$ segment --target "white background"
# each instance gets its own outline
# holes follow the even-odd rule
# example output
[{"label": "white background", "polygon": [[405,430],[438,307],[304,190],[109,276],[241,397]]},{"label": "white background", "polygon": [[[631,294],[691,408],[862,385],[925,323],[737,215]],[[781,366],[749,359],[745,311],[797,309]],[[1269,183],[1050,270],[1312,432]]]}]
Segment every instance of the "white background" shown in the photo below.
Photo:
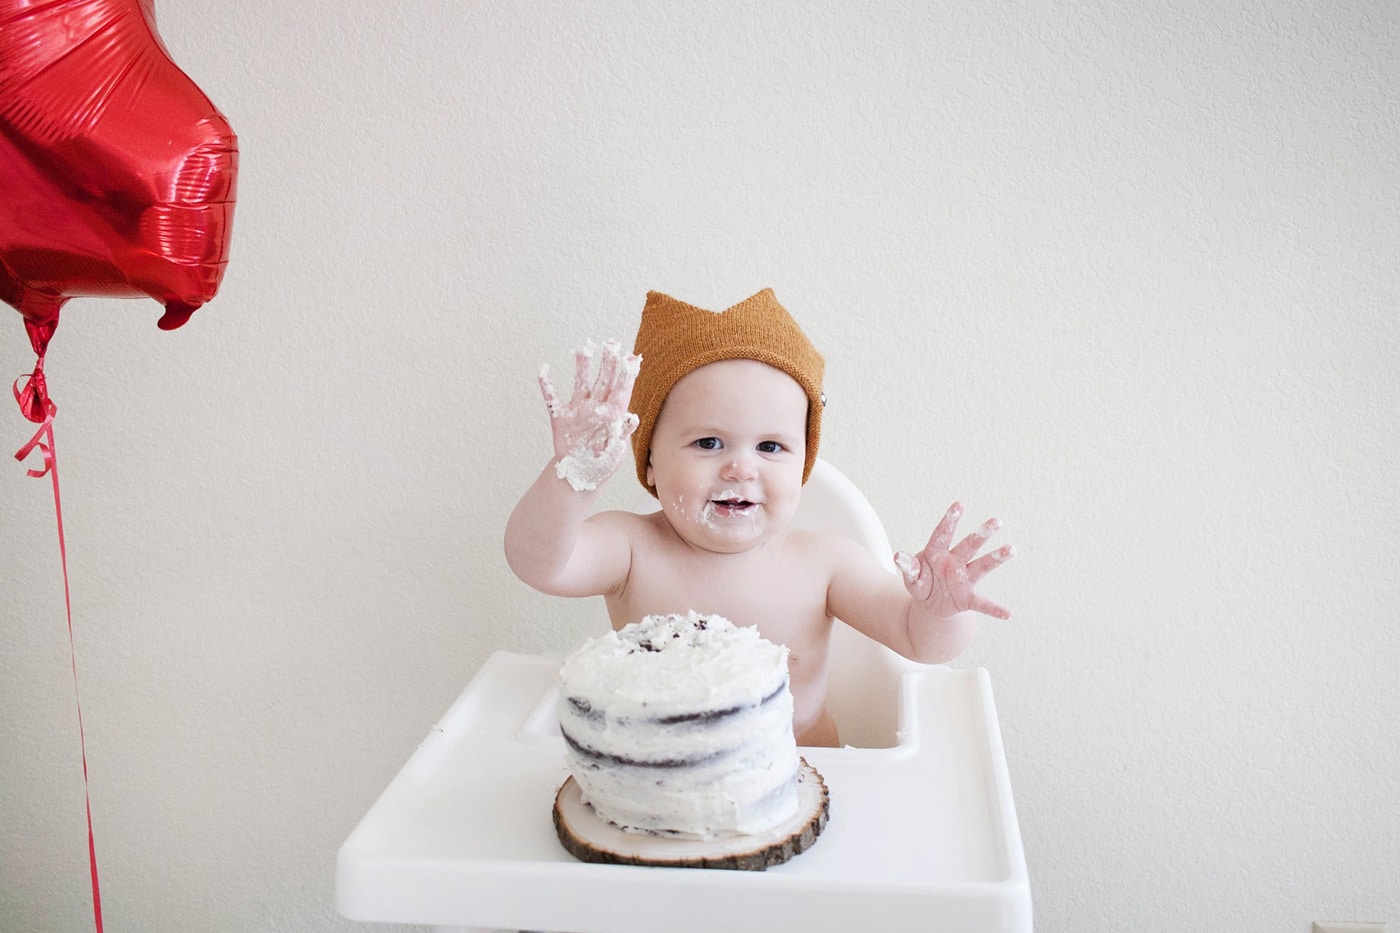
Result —
[{"label": "white background", "polygon": [[[1141,3],[363,2],[161,0],[157,11],[167,48],[234,124],[242,154],[232,260],[221,294],[178,332],[158,332],[150,300],[72,300],[49,352],[95,828],[109,930],[320,931],[355,929],[331,905],[335,849],[491,650],[565,651],[587,630],[586,606],[531,593],[507,571],[499,542],[509,508],[548,458],[548,429],[533,379],[543,359],[562,369],[585,336],[631,339],[648,288],[717,310],[771,285],[829,360],[823,453],[868,492],[898,547],[918,546],[954,497],[967,502],[970,522],[998,513],[1020,555],[984,585],[1016,615],[984,626],[959,665],[991,670],[1029,860],[1038,931],[1306,931],[1312,919],[1400,920],[1400,579],[1397,574],[1400,371],[1400,14],[1387,0]],[[81,769],[50,488],[7,458],[31,433],[12,405],[0,420],[0,930],[90,930]],[[34,365],[18,315],[0,316],[0,373],[11,380]],[[630,502],[636,481],[621,474],[607,493]]]}]

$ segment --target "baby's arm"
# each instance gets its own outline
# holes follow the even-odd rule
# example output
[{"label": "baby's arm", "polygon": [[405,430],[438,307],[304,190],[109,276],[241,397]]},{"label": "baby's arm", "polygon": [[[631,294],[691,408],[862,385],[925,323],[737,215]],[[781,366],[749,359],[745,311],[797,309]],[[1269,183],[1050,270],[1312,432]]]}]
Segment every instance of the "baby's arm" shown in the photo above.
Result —
[{"label": "baby's arm", "polygon": [[925,663],[941,663],[956,657],[968,647],[975,632],[975,613],[1008,619],[1010,611],[982,597],[974,588],[980,579],[1014,555],[1014,549],[1006,546],[978,558],[976,553],[1001,524],[993,519],[950,548],[962,507],[954,503],[937,526],[925,548],[915,556],[900,552],[894,556],[904,585],[866,556],[850,553],[837,561],[827,596],[830,613],[906,657]]},{"label": "baby's arm", "polygon": [[593,375],[593,344],[575,351],[576,365],[574,393],[567,403],[562,401],[550,380],[547,367],[542,368],[538,382],[550,413],[555,456],[515,507],[505,529],[505,552],[510,567],[522,581],[541,591],[558,596],[600,595],[624,583],[630,562],[630,544],[621,526],[604,516],[592,516],[600,486],[629,457],[629,441],[638,421],[627,409],[641,358],[623,355],[618,344],[610,341],[604,346],[597,374]]}]

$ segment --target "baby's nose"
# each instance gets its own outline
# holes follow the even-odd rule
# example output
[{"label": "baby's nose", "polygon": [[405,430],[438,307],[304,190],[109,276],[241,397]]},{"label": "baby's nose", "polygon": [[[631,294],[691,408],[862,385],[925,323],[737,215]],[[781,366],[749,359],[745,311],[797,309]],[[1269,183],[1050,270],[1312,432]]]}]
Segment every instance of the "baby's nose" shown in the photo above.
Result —
[{"label": "baby's nose", "polygon": [[726,480],[741,481],[755,477],[755,468],[752,458],[741,455],[730,460],[722,470],[721,477]]}]

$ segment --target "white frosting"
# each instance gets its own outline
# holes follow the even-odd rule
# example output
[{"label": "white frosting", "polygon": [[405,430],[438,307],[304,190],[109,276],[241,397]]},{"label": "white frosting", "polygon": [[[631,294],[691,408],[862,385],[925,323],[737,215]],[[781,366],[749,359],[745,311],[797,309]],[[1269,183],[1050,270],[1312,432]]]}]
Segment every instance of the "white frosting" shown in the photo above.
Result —
[{"label": "white frosting", "polygon": [[[591,491],[607,480],[630,451],[628,440],[638,421],[638,415],[625,412],[608,422],[600,433],[573,440],[570,449],[555,465],[556,476],[567,481],[574,491]],[[607,407],[599,405],[596,412],[600,420],[607,417]]]},{"label": "white frosting", "polygon": [[[618,465],[630,455],[629,439],[639,421],[638,416],[627,411],[624,398],[622,405],[598,404],[593,411],[593,422],[580,435],[567,437],[568,450],[555,465],[556,476],[568,482],[574,491],[593,491],[611,476]],[[616,359],[620,375],[630,385],[639,372],[642,357],[634,355],[623,356],[618,341],[608,341],[604,348],[605,358]],[[547,405],[552,417],[558,417],[565,410],[548,381],[548,365],[541,368],[540,380],[546,386]],[[583,347],[575,351],[577,358],[591,360],[597,346],[590,340]]]},{"label": "white frosting", "polygon": [[914,583],[918,578],[920,574],[919,566],[914,557],[903,551],[894,554],[894,562],[907,582]]},{"label": "white frosting", "polygon": [[796,782],[799,760],[792,730],[792,699],[788,686],[787,649],[762,639],[754,628],[736,627],[723,617],[694,614],[649,617],[587,643],[563,662],[559,720],[568,744],[567,763],[584,796],[600,816],[628,830],[706,838],[761,832],[792,816],[797,807]]}]

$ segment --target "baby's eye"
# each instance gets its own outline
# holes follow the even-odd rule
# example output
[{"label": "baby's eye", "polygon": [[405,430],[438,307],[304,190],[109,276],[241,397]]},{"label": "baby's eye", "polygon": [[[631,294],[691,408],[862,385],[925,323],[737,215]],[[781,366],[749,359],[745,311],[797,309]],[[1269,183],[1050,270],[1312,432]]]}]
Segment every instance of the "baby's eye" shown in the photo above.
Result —
[{"label": "baby's eye", "polygon": [[716,450],[720,449],[722,445],[719,439],[715,437],[704,437],[695,441],[694,444],[701,449],[706,450]]},{"label": "baby's eye", "polygon": [[783,447],[779,442],[773,441],[763,441],[758,444],[757,449],[763,453],[777,453],[782,451]]}]

